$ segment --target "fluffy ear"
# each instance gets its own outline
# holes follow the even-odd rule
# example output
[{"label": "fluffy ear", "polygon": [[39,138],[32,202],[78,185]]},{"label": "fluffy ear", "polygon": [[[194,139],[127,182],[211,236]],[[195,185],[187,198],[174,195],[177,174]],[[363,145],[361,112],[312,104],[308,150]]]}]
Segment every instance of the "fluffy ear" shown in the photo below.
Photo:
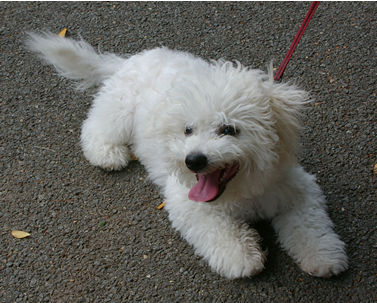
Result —
[{"label": "fluffy ear", "polygon": [[301,127],[301,114],[305,105],[310,102],[309,95],[307,92],[291,84],[278,83],[271,81],[268,93],[270,101],[270,105],[276,122],[276,130],[279,137],[280,145],[280,156],[285,160],[295,160],[299,144],[299,139]]}]

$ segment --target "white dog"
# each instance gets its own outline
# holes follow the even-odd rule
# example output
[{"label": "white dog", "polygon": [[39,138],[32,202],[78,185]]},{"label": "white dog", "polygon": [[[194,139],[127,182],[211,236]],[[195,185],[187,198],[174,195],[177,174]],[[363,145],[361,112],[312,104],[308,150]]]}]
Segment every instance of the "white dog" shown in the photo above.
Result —
[{"label": "white dog", "polygon": [[29,35],[28,47],[54,66],[62,76],[79,81],[79,89],[99,84],[100,88],[82,128],[81,141],[84,154],[91,164],[110,170],[120,170],[128,164],[131,153],[135,154],[146,168],[150,177],[161,189],[172,224],[216,272],[230,279],[255,275],[264,268],[265,253],[261,248],[259,234],[248,224],[258,219],[270,219],[282,246],[304,271],[314,276],[325,277],[338,274],[348,268],[344,244],[333,230],[333,225],[326,212],[325,199],[313,176],[309,174],[297,163],[296,156],[299,134],[299,111],[308,100],[308,94],[294,86],[274,82],[271,70],[268,74],[222,60],[209,62],[187,53],[161,48],[152,49],[127,57],[98,53],[87,43],[46,33]]}]

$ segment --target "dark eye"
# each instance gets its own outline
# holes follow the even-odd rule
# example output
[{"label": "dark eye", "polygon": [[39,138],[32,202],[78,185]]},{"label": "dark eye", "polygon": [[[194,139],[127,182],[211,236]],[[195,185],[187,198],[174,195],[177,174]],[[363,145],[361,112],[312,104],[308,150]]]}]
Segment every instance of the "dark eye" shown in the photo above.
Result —
[{"label": "dark eye", "polygon": [[223,125],[223,126],[219,128],[218,133],[220,135],[225,135],[236,136],[239,132],[236,128],[231,125]]},{"label": "dark eye", "polygon": [[188,127],[188,125],[185,129],[184,133],[186,136],[191,135],[193,131],[192,127]]}]

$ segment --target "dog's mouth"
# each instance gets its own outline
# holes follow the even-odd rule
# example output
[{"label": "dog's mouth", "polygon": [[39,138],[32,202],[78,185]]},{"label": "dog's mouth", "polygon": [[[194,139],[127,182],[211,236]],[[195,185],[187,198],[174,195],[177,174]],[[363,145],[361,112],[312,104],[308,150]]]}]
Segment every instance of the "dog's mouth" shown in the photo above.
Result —
[{"label": "dog's mouth", "polygon": [[239,169],[239,164],[236,162],[230,165],[227,165],[223,168],[218,169],[210,173],[203,174],[197,172],[196,177],[198,181],[191,189],[188,195],[189,199],[194,201],[201,202],[210,202],[216,200],[224,192],[225,188],[228,183],[237,173]]}]

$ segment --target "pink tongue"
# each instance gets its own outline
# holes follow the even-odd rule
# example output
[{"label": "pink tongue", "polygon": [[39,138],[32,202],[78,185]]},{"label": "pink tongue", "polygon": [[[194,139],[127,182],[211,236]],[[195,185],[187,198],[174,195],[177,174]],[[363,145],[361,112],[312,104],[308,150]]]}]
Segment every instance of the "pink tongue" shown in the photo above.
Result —
[{"label": "pink tongue", "polygon": [[220,174],[222,170],[220,169],[210,174],[203,175],[199,173],[197,175],[198,179],[198,183],[190,190],[188,195],[189,199],[194,201],[201,202],[205,202],[213,200],[217,196],[219,192],[219,186],[218,182]]}]

